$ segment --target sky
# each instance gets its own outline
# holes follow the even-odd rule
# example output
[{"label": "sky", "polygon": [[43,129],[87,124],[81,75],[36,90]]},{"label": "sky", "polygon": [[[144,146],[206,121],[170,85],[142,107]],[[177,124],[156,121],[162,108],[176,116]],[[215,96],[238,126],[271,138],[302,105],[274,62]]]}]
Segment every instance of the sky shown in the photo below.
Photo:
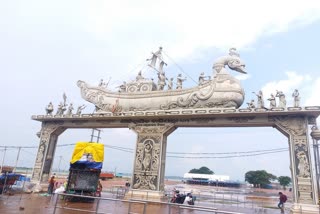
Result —
[{"label": "sky", "polygon": [[[24,1],[1,1],[0,9],[0,43],[1,97],[2,127],[0,131],[2,137],[1,146],[11,145],[18,146],[38,146],[39,140],[35,134],[41,129],[41,123],[31,120],[31,116],[45,114],[45,107],[51,101],[56,107],[62,99],[62,95],[66,92],[68,102],[78,106],[84,104],[88,107],[82,113],[92,113],[94,106],[81,98],[76,82],[81,79],[94,86],[102,79],[109,83],[108,88],[113,90],[124,81],[130,81],[134,78],[152,52],[162,45],[168,65],[165,69],[167,77],[176,77],[179,72],[188,78],[183,87],[190,87],[195,85],[192,79],[196,80],[201,72],[211,76],[213,63],[216,58],[227,54],[230,47],[236,47],[246,65],[247,75],[231,71],[240,80],[246,94],[245,101],[241,108],[247,108],[246,103],[255,98],[253,92],[263,91],[266,104],[268,106],[267,98],[278,89],[286,93],[288,106],[292,105],[292,91],[299,88],[302,106],[320,106],[320,76],[319,52],[320,48],[320,1],[234,1],[230,0],[220,1],[138,1],[59,0],[53,1],[34,0]],[[245,172],[252,170],[265,170],[277,176],[290,176],[288,151],[245,157],[224,157],[237,152],[243,152],[284,148],[288,147],[288,139],[275,129],[268,127],[255,128],[179,128],[168,137],[166,176],[182,176],[191,169],[206,166],[217,174],[229,175],[231,179],[243,181]],[[60,145],[90,140],[91,130],[67,130],[59,138],[53,168],[67,170],[73,147]],[[104,170],[131,173],[133,166],[133,153],[116,150],[106,147],[105,151]],[[101,133],[101,142],[108,145],[134,149],[137,135],[128,129],[103,129]],[[18,161],[19,166],[33,167],[37,150],[23,148]],[[17,155],[17,149],[8,149],[5,156],[4,165],[14,165]],[[181,154],[179,159],[177,153],[229,153],[223,156],[212,155],[208,158],[189,158],[191,154]],[[155,74],[146,70],[143,75],[150,77]],[[0,158],[3,158],[4,150],[0,147]],[[197,157],[206,157],[210,155],[198,154]]]}]

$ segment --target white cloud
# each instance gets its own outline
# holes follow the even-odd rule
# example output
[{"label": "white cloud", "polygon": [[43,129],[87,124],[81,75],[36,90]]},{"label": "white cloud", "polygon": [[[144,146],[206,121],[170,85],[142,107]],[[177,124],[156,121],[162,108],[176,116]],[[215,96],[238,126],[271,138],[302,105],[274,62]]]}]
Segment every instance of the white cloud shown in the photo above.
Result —
[{"label": "white cloud", "polygon": [[320,78],[318,78],[314,80],[308,89],[310,89],[307,92],[307,97],[305,99],[305,105],[308,106],[320,106],[320,94],[319,96],[320,88]]},{"label": "white cloud", "polygon": [[250,74],[242,75],[244,74],[238,74],[240,75],[235,75],[234,77],[239,80],[246,80],[252,77],[251,76]]},{"label": "white cloud", "polygon": [[265,84],[262,88],[263,93],[265,97],[265,99],[269,97],[272,92],[275,96],[276,90],[283,91],[286,95],[288,106],[292,106],[292,99],[291,95],[295,88],[300,91],[300,95],[302,99],[300,104],[303,106],[320,105],[320,99],[318,94],[320,90],[320,78],[312,79],[310,75],[302,75],[298,74],[304,72],[286,71],[287,79],[269,82]]},{"label": "white cloud", "polygon": [[175,58],[186,57],[202,49],[213,47],[219,48],[225,50],[231,46],[235,46],[239,48],[249,45],[264,33],[271,34],[288,30],[293,24],[298,26],[307,24],[320,18],[320,1],[311,1],[307,3],[299,1],[230,1],[204,1],[198,2],[176,1],[163,0],[165,1],[151,3],[144,1],[133,2],[129,1],[112,2],[96,1],[92,2],[88,8],[86,30],[93,35],[109,44],[115,53],[125,55],[129,52],[133,53],[138,51],[129,49],[140,49],[139,51],[144,51],[149,50],[151,46],[155,48],[161,45]]}]

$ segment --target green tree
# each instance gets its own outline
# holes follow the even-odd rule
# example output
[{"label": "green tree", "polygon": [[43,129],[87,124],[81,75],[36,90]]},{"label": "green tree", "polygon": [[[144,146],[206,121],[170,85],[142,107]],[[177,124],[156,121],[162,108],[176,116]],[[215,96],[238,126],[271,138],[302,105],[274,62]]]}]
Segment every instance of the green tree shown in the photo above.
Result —
[{"label": "green tree", "polygon": [[259,187],[264,186],[271,183],[271,180],[275,180],[277,177],[272,174],[267,172],[264,170],[258,170],[256,171],[248,171],[245,175],[245,181],[247,181],[249,183],[254,185],[254,187]]},{"label": "green tree", "polygon": [[208,168],[204,166],[203,166],[198,169],[195,168],[190,170],[189,173],[200,174],[214,174],[214,172]]},{"label": "green tree", "polygon": [[291,178],[287,176],[280,176],[279,175],[278,180],[281,186],[283,186],[283,189],[287,189],[286,188],[291,182]]}]

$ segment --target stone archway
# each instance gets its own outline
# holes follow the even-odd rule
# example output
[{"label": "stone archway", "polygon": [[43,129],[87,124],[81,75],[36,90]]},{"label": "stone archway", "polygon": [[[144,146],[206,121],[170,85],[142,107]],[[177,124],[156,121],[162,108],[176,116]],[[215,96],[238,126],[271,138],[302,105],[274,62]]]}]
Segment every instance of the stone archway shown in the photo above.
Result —
[{"label": "stone archway", "polygon": [[283,110],[279,111],[266,110],[234,109],[202,109],[156,111],[124,113],[89,114],[65,116],[52,116],[36,115],[31,118],[42,122],[42,128],[40,134],[40,142],[33,173],[32,180],[36,182],[46,182],[52,166],[55,149],[59,135],[68,128],[129,128],[137,133],[137,139],[132,182],[132,189],[143,192],[148,191],[149,196],[151,195],[158,196],[162,194],[164,183],[165,158],[167,141],[167,136],[177,128],[182,127],[275,127],[288,138],[290,157],[290,164],[293,180],[294,202],[292,209],[292,213],[299,213],[301,209],[306,213],[318,213],[317,199],[318,195],[311,169],[312,169],[310,152],[308,126],[315,125],[315,122],[320,113],[320,107],[307,107],[303,108]]},{"label": "stone archway", "polygon": [[292,177],[293,186],[294,200],[294,204],[292,208],[293,213],[299,213],[301,206],[305,207],[305,213],[315,211],[313,205],[317,204],[317,200],[318,194],[314,184],[314,180],[312,175],[311,156],[309,139],[308,130],[308,126],[309,122],[307,117],[297,116],[283,116],[279,117],[274,117],[269,118],[274,121],[277,129],[288,137],[290,156],[290,166]]}]

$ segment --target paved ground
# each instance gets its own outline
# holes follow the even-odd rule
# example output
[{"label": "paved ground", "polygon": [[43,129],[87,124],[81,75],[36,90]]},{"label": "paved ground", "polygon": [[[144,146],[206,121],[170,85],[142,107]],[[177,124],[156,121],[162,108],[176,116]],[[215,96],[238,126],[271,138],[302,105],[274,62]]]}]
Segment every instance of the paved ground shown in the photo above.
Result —
[{"label": "paved ground", "polygon": [[[178,182],[170,181],[166,181],[166,189],[170,190],[175,187],[183,191],[189,192],[191,188],[196,196],[198,193],[198,198],[204,198],[203,194],[209,194],[209,198],[196,201],[196,206],[204,206],[217,209],[249,214],[252,213],[277,214],[281,212],[276,207],[276,203],[278,190],[256,190],[250,195],[237,193],[234,191],[244,191],[240,189],[216,188],[217,187],[199,186],[182,184]],[[0,213],[11,214],[17,213],[30,214],[45,214],[54,212],[54,205],[57,197],[53,196],[49,196],[43,193],[41,194],[36,193],[28,194],[15,193],[13,194],[8,194],[0,195]],[[59,198],[58,200],[58,206],[66,208],[67,209],[56,208],[56,214],[90,213],[88,211],[95,212],[97,207],[97,201],[89,203],[72,202],[68,202]],[[110,213],[114,214],[128,213],[129,203],[116,201],[103,200],[99,202],[98,213]],[[146,209],[146,213],[155,213],[164,214],[169,213],[169,206],[148,202]],[[110,190],[111,187],[122,189],[127,179],[114,179],[116,180],[104,181],[102,183],[105,190]],[[171,207],[171,214],[197,213],[210,213],[208,212],[202,212],[198,210],[189,210],[185,209],[178,211],[177,207]],[[143,213],[143,204],[136,204],[131,204],[130,208],[133,213]],[[102,198],[116,198],[116,191],[113,195],[109,192],[102,192]],[[238,201],[239,197],[251,202],[244,204],[235,204],[231,201]],[[88,212],[83,212],[68,210],[69,208],[84,209]],[[264,203],[264,209],[256,205],[262,202]],[[220,201],[217,197],[222,197]],[[286,213],[290,213],[287,208]],[[291,206],[288,203],[288,209]],[[290,195],[289,191],[287,194]]]}]

